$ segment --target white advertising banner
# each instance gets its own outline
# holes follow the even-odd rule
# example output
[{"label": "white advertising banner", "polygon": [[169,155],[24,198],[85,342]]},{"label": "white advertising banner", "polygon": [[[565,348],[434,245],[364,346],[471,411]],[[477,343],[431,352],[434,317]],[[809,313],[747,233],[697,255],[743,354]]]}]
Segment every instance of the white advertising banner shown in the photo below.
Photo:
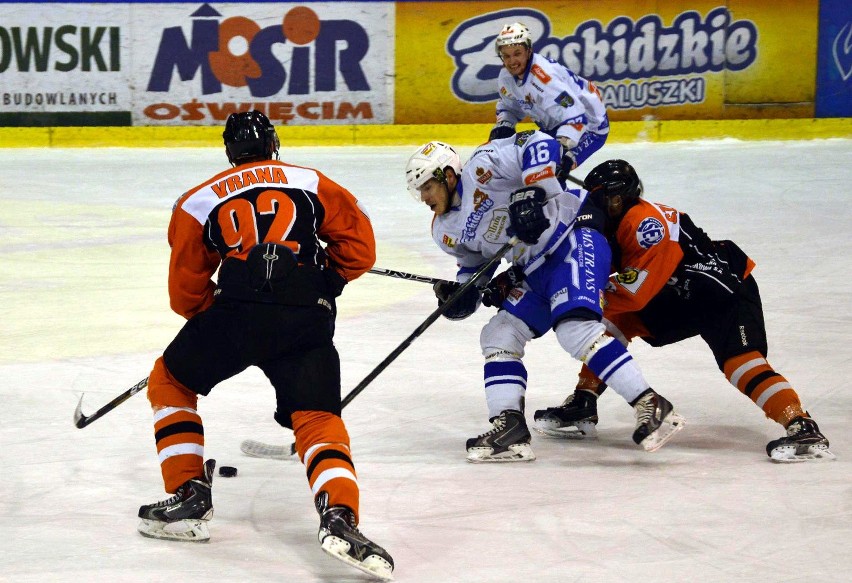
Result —
[{"label": "white advertising banner", "polygon": [[207,125],[221,123],[231,112],[252,108],[265,112],[275,124],[314,125],[393,123],[393,59],[394,7],[392,3],[333,2],[300,4],[276,3],[221,3],[134,5],[132,22],[134,106],[132,112],[134,125]]},{"label": "white advertising banner", "polygon": [[127,5],[104,4],[76,5],[49,3],[0,4],[0,112],[30,113],[59,112],[108,112],[129,111],[131,107],[129,10]]},{"label": "white advertising banner", "polygon": [[393,124],[394,4],[389,2],[268,3],[12,3],[0,2],[0,125],[220,125],[232,111],[260,109],[277,125]]}]

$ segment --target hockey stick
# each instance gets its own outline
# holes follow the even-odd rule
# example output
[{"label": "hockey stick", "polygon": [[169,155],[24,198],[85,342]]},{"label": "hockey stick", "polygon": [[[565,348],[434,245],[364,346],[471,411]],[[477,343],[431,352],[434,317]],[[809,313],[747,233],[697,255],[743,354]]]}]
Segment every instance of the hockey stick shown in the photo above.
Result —
[{"label": "hockey stick", "polygon": [[586,186],[583,180],[577,178],[569,174],[565,174],[565,179],[585,189],[586,189]]},{"label": "hockey stick", "polygon": [[89,416],[83,415],[81,409],[84,395],[81,396],[74,413],[74,423],[76,427],[82,429],[102,416],[114,409],[128,399],[145,388],[149,382],[147,377],[127,390]]},{"label": "hockey stick", "polygon": [[[500,261],[507,252],[518,243],[519,239],[513,236],[508,242],[504,244],[490,260],[486,263],[452,295],[431,314],[351,391],[344,398],[341,402],[341,408],[344,408],[359,394],[428,328],[472,286],[475,285],[476,281],[493,266]],[[284,459],[285,446],[277,446],[265,444],[251,440],[245,440],[241,445],[241,450],[248,455],[256,457],[272,457],[278,459]],[[294,442],[290,447],[290,456],[296,454],[296,446]]]},{"label": "hockey stick", "polygon": [[381,268],[370,268],[369,273],[381,275],[425,283],[431,284],[444,283],[448,282],[448,280],[399,271]]}]

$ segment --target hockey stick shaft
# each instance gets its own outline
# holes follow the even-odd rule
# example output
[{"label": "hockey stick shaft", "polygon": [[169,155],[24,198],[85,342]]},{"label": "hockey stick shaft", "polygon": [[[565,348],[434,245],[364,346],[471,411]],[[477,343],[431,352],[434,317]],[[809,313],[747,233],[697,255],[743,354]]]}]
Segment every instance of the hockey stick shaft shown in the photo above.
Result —
[{"label": "hockey stick shaft", "polygon": [[[517,237],[513,237],[497,251],[498,252],[452,295],[434,311],[401,343],[354,388],[341,400],[341,409],[345,407],[377,377],[428,328],[468,290],[471,286],[476,285],[476,281],[502,259],[507,252],[518,243]],[[289,449],[292,456],[296,453],[296,445],[294,442]]]},{"label": "hockey stick shaft", "polygon": [[395,270],[380,268],[370,268],[369,273],[408,280],[431,284],[444,283],[449,282],[447,280],[421,275]]},{"label": "hockey stick shaft", "polygon": [[566,174],[565,177],[567,180],[585,189],[587,187],[586,186],[583,180],[577,178],[569,174]]},{"label": "hockey stick shaft", "polygon": [[147,387],[148,381],[148,376],[127,390],[105,405],[91,415],[87,416],[83,415],[81,410],[83,397],[84,395],[81,396],[74,413],[74,423],[77,428],[84,428],[107,413],[111,411],[140,391]]},{"label": "hockey stick shaft", "polygon": [[356,387],[345,396],[341,403],[341,408],[345,407],[359,394],[427,329],[442,315],[472,286],[476,285],[477,280],[503,258],[503,257],[518,241],[517,237],[512,237],[509,242],[503,245],[494,256],[486,263],[452,295],[434,311],[393,351],[362,380]]}]

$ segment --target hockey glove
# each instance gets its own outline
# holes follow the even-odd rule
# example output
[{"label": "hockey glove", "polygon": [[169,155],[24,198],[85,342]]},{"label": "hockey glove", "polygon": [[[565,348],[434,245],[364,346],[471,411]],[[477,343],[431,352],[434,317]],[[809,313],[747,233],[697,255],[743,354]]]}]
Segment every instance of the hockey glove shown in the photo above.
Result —
[{"label": "hockey glove", "polygon": [[340,296],[345,286],[348,282],[337,270],[330,266],[323,269],[323,273],[328,291],[334,298]]},{"label": "hockey glove", "polygon": [[562,157],[558,168],[556,178],[562,182],[565,182],[571,170],[575,169],[576,163],[570,152],[566,152]]},{"label": "hockey glove", "polygon": [[533,186],[513,192],[510,197],[509,202],[510,227],[508,232],[528,244],[533,244],[537,243],[542,233],[550,226],[550,222],[545,215],[543,206],[546,200],[546,194],[542,188]]},{"label": "hockey glove", "polygon": [[482,302],[485,307],[500,307],[503,302],[508,296],[512,289],[519,286],[524,279],[524,274],[522,269],[517,266],[512,266],[495,277],[483,288],[482,297]]},{"label": "hockey glove", "polygon": [[[443,312],[443,316],[451,320],[460,320],[466,318],[475,312],[481,301],[481,291],[475,286],[470,286],[452,305]],[[448,281],[436,283],[433,288],[438,301],[439,309],[462,285],[461,283]]]},{"label": "hockey glove", "polygon": [[515,134],[515,128],[510,126],[504,125],[496,125],[491,131],[489,137],[489,141],[510,137]]}]

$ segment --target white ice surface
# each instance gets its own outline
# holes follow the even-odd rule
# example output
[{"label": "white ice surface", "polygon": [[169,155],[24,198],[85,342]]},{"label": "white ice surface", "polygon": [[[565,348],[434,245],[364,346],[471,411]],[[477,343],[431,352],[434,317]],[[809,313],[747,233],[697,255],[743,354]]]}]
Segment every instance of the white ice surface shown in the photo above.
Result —
[{"label": "white ice surface", "polygon": [[[599,440],[580,443],[533,437],[538,460],[530,464],[474,465],[465,462],[464,440],[488,428],[477,334],[492,312],[485,308],[464,322],[437,321],[345,410],[362,494],[362,530],[394,555],[398,582],[716,582],[849,581],[852,570],[852,366],[852,286],[848,283],[852,241],[852,140],[806,142],[712,142],[607,146],[581,168],[580,177],[605,158],[624,157],[633,163],[644,180],[647,198],[687,211],[712,237],[735,239],[756,261],[770,341],[770,361],[795,387],[839,456],[837,462],[778,465],[769,462],[763,447],[783,431],[726,381],[699,339],[658,350],[637,342],[631,349],[651,384],[675,403],[689,425],[658,453],[647,454],[631,442],[632,410],[611,390],[600,401]],[[367,577],[323,555],[315,537],[318,523],[301,463],[245,458],[238,445],[247,438],[288,445],[293,436],[273,422],[274,394],[259,371],[248,371],[222,384],[200,403],[209,457],[239,468],[239,477],[214,481],[215,516],[210,544],[171,543],[142,538],[135,530],[138,505],[164,498],[146,396],[140,394],[81,431],[71,424],[75,404],[82,393],[88,415],[148,374],[153,362],[183,323],[169,309],[165,283],[168,251],[164,233],[175,197],[227,166],[221,148],[205,149],[146,149],[0,150],[0,404],[0,580],[13,582],[366,581]],[[413,147],[285,149],[283,159],[319,168],[356,194],[371,211],[379,244],[377,266],[448,278],[454,275],[454,262],[439,252],[429,237],[430,212],[406,195],[402,169]],[[430,286],[367,274],[345,289],[335,338],[343,364],[343,393],[347,393],[435,309]],[[529,345],[527,412],[559,403],[573,386],[578,367],[549,334]]]}]

